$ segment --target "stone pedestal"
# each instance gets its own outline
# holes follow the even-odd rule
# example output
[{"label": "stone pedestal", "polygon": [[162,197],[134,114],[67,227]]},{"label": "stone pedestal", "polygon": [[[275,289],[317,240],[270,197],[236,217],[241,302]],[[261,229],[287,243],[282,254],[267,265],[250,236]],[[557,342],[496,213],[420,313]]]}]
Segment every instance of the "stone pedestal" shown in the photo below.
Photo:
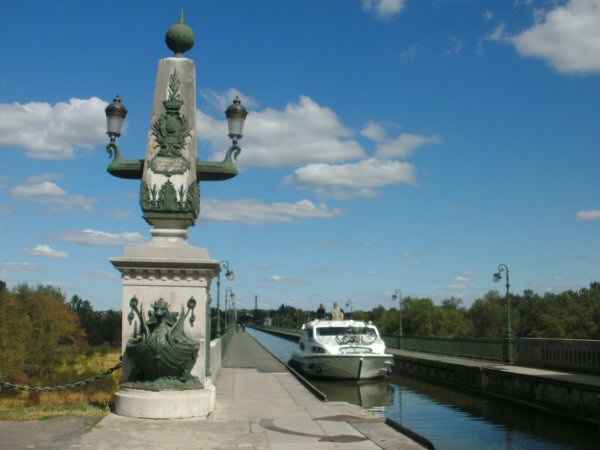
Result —
[{"label": "stone pedestal", "polygon": [[170,312],[181,312],[182,308],[186,311],[188,299],[192,298],[197,302],[194,311],[195,321],[191,325],[189,320],[185,320],[184,331],[186,336],[200,343],[200,348],[196,362],[191,371],[192,375],[197,377],[204,389],[199,390],[175,390],[147,391],[122,387],[116,398],[116,413],[127,416],[145,418],[174,418],[206,416],[214,409],[216,393],[215,389],[207,376],[207,370],[210,351],[210,337],[207,333],[207,314],[209,291],[212,278],[220,272],[220,263],[210,258],[207,249],[190,246],[186,241],[187,230],[155,229],[151,231],[153,238],[148,244],[125,248],[125,256],[109,260],[121,272],[123,287],[122,351],[123,359],[123,383],[129,381],[135,368],[134,363],[125,353],[127,342],[133,337],[135,328],[140,329],[137,316],[130,325],[127,317],[130,310],[130,300],[136,296],[145,316],[153,303],[161,298],[168,303]]},{"label": "stone pedestal", "polygon": [[123,416],[137,418],[160,419],[172,419],[202,417],[207,417],[215,408],[216,390],[214,385],[210,384],[199,390],[169,391],[148,391],[136,389],[122,388],[116,393],[116,413]]}]

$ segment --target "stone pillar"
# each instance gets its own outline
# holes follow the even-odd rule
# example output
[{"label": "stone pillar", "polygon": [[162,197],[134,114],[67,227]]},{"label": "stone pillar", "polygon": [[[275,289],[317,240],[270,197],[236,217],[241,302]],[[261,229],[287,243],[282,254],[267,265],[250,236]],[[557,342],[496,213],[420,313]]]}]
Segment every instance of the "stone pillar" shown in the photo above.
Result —
[{"label": "stone pillar", "polygon": [[[196,78],[194,61],[182,55],[194,46],[194,32],[184,23],[182,11],[179,22],[166,31],[166,44],[175,54],[159,61],[145,160],[125,160],[117,143],[121,127],[109,128],[110,143],[106,147],[113,159],[107,169],[110,174],[121,178],[140,180],[140,204],[144,219],[154,227],[151,231],[153,239],[145,245],[125,248],[125,256],[110,259],[121,275],[123,287],[123,329],[122,333],[123,383],[116,397],[116,412],[121,415],[143,418],[178,418],[207,416],[215,407],[216,389],[207,376],[210,353],[209,301],[211,280],[222,270],[219,262],[210,258],[207,249],[190,246],[186,241],[188,234],[187,229],[194,225],[200,211],[200,182],[227,180],[238,174],[234,162],[241,150],[236,142],[241,136],[241,129],[230,135],[233,143],[222,162],[198,160],[196,125]],[[124,119],[127,112],[123,105],[116,109],[110,106],[106,110],[108,120]],[[228,108],[229,116],[245,119],[246,114],[243,107],[241,117]],[[240,100],[233,102],[239,112]]]},{"label": "stone pillar", "polygon": [[[185,230],[155,230],[151,231],[154,237],[148,244],[125,248],[125,257],[113,258],[109,260],[122,275],[123,291],[122,345],[123,363],[122,376],[124,384],[116,395],[116,414],[144,418],[178,418],[206,416],[214,410],[216,391],[206,373],[208,356],[206,352],[208,339],[206,317],[207,302],[212,278],[220,272],[220,263],[210,258],[207,249],[190,246],[183,238],[188,236]],[[137,316],[129,323],[130,301],[134,297],[139,301],[138,306],[145,316],[155,302],[162,298],[168,303],[170,311],[181,314],[187,310],[188,299],[193,298],[196,304],[186,319],[184,325],[185,335],[199,343],[199,354],[190,373],[199,379],[203,389],[154,391],[130,388],[128,384],[136,368],[134,362],[126,354],[127,343],[134,337],[134,331],[142,329]],[[192,311],[195,319],[192,324],[190,319]]]}]

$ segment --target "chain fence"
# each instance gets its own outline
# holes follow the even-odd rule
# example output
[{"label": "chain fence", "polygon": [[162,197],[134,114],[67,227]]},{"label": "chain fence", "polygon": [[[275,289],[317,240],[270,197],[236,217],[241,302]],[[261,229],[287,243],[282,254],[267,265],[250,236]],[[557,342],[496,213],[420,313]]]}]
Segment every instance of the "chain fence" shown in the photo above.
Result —
[{"label": "chain fence", "polygon": [[48,386],[44,387],[40,386],[31,386],[15,384],[4,381],[0,377],[0,391],[4,388],[10,389],[15,391],[34,392],[38,393],[41,392],[54,392],[68,390],[74,390],[92,383],[111,374],[122,367],[122,363],[120,360],[116,365],[98,374],[86,379],[72,383],[55,386]]}]

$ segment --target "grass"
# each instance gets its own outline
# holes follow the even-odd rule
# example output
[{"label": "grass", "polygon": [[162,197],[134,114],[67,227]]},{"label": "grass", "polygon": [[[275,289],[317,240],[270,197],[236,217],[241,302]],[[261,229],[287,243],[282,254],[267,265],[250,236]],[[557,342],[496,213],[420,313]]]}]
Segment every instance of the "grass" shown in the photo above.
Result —
[{"label": "grass", "polygon": [[[54,392],[12,392],[4,390],[0,393],[0,420],[38,420],[48,418],[64,416],[95,416],[102,417],[108,414],[114,401],[114,395],[119,385],[120,372],[119,370],[106,377],[79,389]],[[53,371],[52,375],[42,380],[31,380],[30,385],[50,386],[61,385],[71,383],[85,379],[104,371],[118,363],[121,349],[109,349],[105,347],[98,347],[76,352],[69,351],[65,353],[65,359],[62,365]]]}]

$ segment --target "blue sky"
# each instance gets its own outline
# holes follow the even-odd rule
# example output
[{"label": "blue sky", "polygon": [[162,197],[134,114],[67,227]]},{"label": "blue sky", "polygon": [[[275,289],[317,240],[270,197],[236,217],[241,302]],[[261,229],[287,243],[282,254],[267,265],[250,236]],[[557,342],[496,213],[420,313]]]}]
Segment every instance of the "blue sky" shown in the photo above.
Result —
[{"label": "blue sky", "polygon": [[354,309],[369,309],[380,304],[390,308],[393,291],[435,300],[458,296],[467,305],[491,289],[504,289],[490,280],[500,263],[509,265],[512,291],[558,292],[585,287],[600,278],[600,126],[600,0],[432,0],[146,1],[64,1],[42,2],[26,0],[0,5],[0,245],[0,277],[11,286],[21,282],[51,284],[90,300],[96,309],[121,308],[121,283],[108,258],[123,255],[123,246],[143,243],[151,236],[138,206],[138,182],[108,176],[104,108],[118,93],[129,111],[121,147],[126,159],[144,158],[158,60],[171,55],[164,43],[164,32],[178,20],[180,7],[197,37],[189,54],[197,68],[199,157],[208,160],[221,159],[229,144],[223,110],[239,94],[249,111],[239,161],[240,175],[230,181],[201,183],[201,217],[188,238],[191,245],[207,247],[213,259],[228,260],[237,277],[231,284],[240,307],[253,307],[256,294],[261,307],[294,306],[313,310],[320,303],[353,301]]}]

